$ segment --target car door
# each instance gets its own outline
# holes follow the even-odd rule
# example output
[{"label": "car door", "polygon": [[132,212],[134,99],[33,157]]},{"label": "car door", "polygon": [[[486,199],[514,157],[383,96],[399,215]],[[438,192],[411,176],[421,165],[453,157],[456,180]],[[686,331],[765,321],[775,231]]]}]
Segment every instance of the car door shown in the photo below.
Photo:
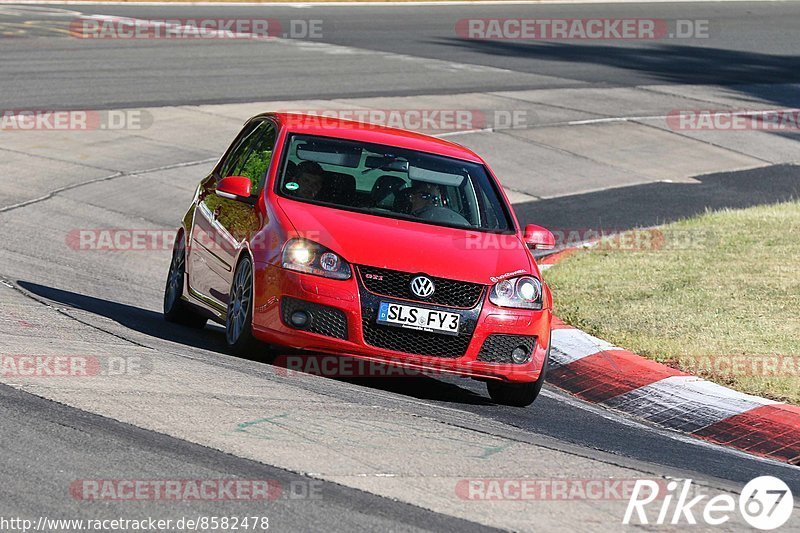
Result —
[{"label": "car door", "polygon": [[[254,234],[259,228],[260,220],[254,205],[263,184],[271,161],[276,139],[276,126],[268,119],[258,119],[247,124],[225,158],[203,185],[193,225],[192,240],[195,248],[190,261],[192,289],[212,301],[206,302],[222,311],[226,308],[236,259],[243,240]],[[215,194],[217,184],[223,177],[243,176],[251,179],[251,203],[223,198]]]}]

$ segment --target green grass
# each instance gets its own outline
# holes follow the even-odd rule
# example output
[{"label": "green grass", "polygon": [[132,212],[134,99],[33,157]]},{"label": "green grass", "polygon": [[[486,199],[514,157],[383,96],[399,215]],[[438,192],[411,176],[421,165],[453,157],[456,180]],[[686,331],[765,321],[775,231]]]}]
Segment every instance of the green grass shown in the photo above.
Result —
[{"label": "green grass", "polygon": [[[583,250],[567,257],[544,274],[554,293],[556,314],[568,323],[636,353],[747,393],[800,404],[800,232],[800,201],[781,204],[712,212],[661,227],[663,246],[644,251]],[[758,362],[779,360],[782,366],[764,371]],[[723,363],[734,360],[741,366],[731,369]]]}]

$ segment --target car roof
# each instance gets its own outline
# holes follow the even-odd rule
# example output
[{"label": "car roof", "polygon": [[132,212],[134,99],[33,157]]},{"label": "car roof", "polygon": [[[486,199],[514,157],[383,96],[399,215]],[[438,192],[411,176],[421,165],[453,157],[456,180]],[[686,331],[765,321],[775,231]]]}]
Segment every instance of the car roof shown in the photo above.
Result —
[{"label": "car roof", "polygon": [[472,151],[458,144],[439,138],[415,132],[368,123],[349,120],[334,117],[301,113],[275,113],[267,112],[256,117],[272,117],[290,132],[375,143],[451,157],[484,164],[483,159]]}]

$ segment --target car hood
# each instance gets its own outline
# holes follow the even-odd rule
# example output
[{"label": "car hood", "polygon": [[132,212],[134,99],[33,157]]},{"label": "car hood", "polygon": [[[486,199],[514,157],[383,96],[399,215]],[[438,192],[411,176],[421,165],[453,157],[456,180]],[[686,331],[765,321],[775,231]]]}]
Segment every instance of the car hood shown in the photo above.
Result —
[{"label": "car hood", "polygon": [[501,279],[524,273],[537,273],[530,254],[521,239],[515,235],[501,235],[425,224],[349,211],[300,202],[278,197],[278,203],[299,235],[328,247],[351,263],[410,272],[418,272],[433,276],[490,285]]}]

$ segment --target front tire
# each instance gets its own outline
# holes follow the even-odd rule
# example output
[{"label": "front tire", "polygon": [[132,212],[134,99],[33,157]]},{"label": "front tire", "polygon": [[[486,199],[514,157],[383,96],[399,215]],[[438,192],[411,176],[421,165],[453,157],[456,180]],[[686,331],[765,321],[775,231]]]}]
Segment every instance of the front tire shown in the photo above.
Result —
[{"label": "front tire", "polygon": [[538,396],[545,381],[547,371],[549,367],[550,351],[549,345],[546,356],[539,378],[535,381],[526,383],[512,383],[497,381],[487,381],[487,388],[490,398],[497,404],[519,407],[526,407],[532,404]]},{"label": "front tire", "polygon": [[243,354],[253,349],[257,343],[252,333],[253,272],[251,259],[246,256],[238,264],[234,276],[230,292],[226,320],[226,340],[229,347],[237,354]]},{"label": "front tire", "polygon": [[188,303],[182,299],[184,286],[186,258],[185,238],[183,232],[176,237],[164,294],[163,309],[163,317],[169,322],[176,323],[199,329],[204,328],[207,322],[207,318],[195,312]]}]

